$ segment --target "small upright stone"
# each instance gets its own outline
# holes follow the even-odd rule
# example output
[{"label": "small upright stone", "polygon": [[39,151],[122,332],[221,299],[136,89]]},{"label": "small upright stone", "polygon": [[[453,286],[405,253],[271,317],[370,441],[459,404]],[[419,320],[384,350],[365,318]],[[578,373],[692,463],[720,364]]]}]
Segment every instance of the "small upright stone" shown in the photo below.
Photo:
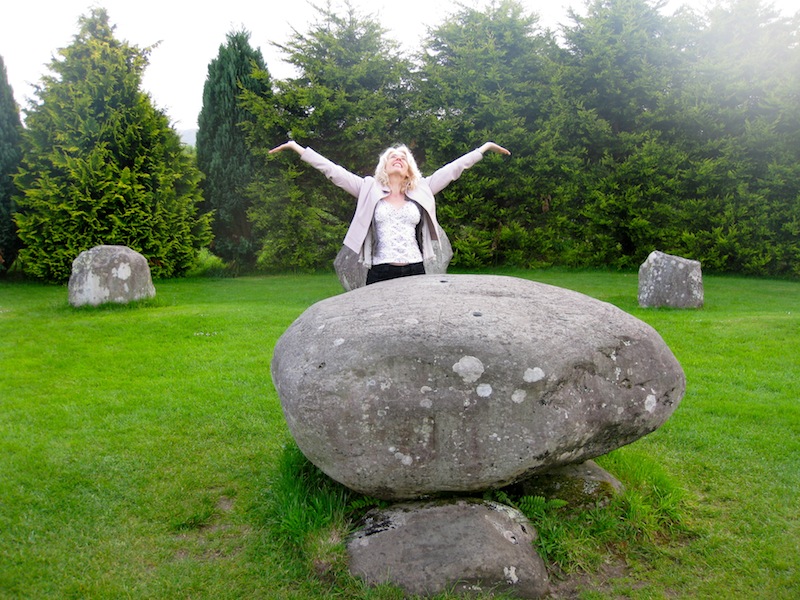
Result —
[{"label": "small upright stone", "polygon": [[452,247],[448,237],[442,228],[438,228],[438,240],[433,241],[434,256],[425,262],[425,268],[426,274],[432,274],[441,275],[446,274],[450,262],[453,256]]},{"label": "small upright stone", "polygon": [[582,463],[566,465],[541,474],[535,475],[506,489],[510,494],[521,497],[530,496],[539,496],[549,499],[558,499],[566,502],[572,508],[590,509],[599,506],[604,506],[624,491],[624,487],[620,481],[593,461],[591,460]]},{"label": "small upright stone", "polygon": [[648,257],[644,263],[640,266],[638,284],[638,299],[640,307],[702,308],[704,302],[704,294],[701,267],[701,262],[654,251]]},{"label": "small upright stone", "polygon": [[101,245],[81,253],[73,262],[69,285],[69,303],[76,307],[86,305],[96,306],[110,302],[123,304],[138,300],[154,297],[156,293],[147,261],[143,255],[125,246],[111,245]]}]

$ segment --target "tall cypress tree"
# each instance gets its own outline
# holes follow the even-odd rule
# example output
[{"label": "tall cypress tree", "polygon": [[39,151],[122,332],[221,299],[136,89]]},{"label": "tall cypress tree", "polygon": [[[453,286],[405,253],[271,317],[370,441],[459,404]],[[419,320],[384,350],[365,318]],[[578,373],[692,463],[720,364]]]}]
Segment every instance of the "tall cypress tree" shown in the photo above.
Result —
[{"label": "tall cypress tree", "polygon": [[139,88],[149,52],[116,40],[105,9],[94,9],[79,20],[80,30],[69,47],[59,50],[60,57],[49,64],[54,75],[44,77],[36,92],[39,99],[26,113],[26,128],[23,134],[23,161],[15,181],[22,193],[16,218],[23,247],[19,256],[26,273],[56,282],[68,279],[73,259],[82,251],[100,244],[126,245],[146,256],[155,277],[181,276],[193,265],[198,249],[210,241],[209,217],[197,216],[201,174],[184,151],[177,133],[171,128],[167,118]]},{"label": "tall cypress tree", "polygon": [[250,222],[247,215],[251,202],[244,192],[252,180],[257,167],[255,158],[248,148],[242,123],[253,117],[240,105],[239,96],[245,90],[267,99],[273,95],[268,77],[254,75],[254,70],[266,74],[266,67],[260,50],[251,48],[248,31],[229,32],[226,44],[220,46],[218,55],[209,65],[203,93],[203,106],[198,120],[199,128],[197,136],[197,164],[205,176],[203,186],[206,210],[214,210],[214,250],[220,257],[238,264],[249,265],[254,262],[255,246]]},{"label": "tall cypress tree", "polygon": [[14,205],[13,195],[17,192],[12,177],[17,170],[21,157],[21,134],[22,130],[18,107],[13,98],[13,91],[8,82],[6,68],[3,59],[0,55],[0,273],[11,266],[16,256],[19,244],[13,219]]}]

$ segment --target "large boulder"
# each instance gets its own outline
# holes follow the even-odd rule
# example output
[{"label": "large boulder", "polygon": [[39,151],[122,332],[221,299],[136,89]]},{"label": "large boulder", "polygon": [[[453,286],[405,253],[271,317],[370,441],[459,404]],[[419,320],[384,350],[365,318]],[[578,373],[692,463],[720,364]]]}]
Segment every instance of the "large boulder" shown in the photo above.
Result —
[{"label": "large boulder", "polygon": [[555,467],[587,460],[634,441],[658,428],[672,414],[685,392],[685,376],[679,364],[656,330],[616,307],[572,291],[513,277],[478,275],[422,275],[379,283],[318,302],[305,311],[284,333],[275,346],[271,372],[290,431],[302,452],[328,476],[362,493],[386,499],[408,499],[447,491],[468,492],[500,487]]},{"label": "large boulder", "polygon": [[76,307],[86,305],[96,306],[105,303],[127,303],[138,300],[154,297],[156,293],[147,261],[141,254],[125,246],[113,245],[101,245],[81,253],[73,262],[68,288],[70,304]]},{"label": "large boulder", "polygon": [[653,251],[639,268],[638,285],[638,300],[641,307],[701,308],[704,303],[704,293],[701,266],[699,261],[684,258],[657,251]]},{"label": "large boulder", "polygon": [[[359,255],[348,247],[343,246],[334,261],[334,268],[338,278],[346,292],[365,286],[368,270],[359,260]],[[438,228],[438,240],[433,241],[434,256],[424,262],[426,274],[445,274],[453,255],[452,247],[446,234],[443,229]]]},{"label": "large boulder", "polygon": [[402,588],[408,594],[427,596],[449,591],[454,593],[503,592],[517,598],[541,598],[549,591],[549,585],[544,562],[531,546],[537,535],[534,528],[519,511],[498,503],[469,500],[447,502],[399,504],[373,512],[367,516],[363,525],[350,539],[347,544],[350,572],[371,584],[391,583]]}]

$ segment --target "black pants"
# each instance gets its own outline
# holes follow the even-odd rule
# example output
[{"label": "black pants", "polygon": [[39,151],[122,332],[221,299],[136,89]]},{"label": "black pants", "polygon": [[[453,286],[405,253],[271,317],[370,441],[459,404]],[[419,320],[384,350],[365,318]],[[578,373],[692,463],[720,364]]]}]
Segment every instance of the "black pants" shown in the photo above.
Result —
[{"label": "black pants", "polygon": [[368,271],[366,283],[367,285],[396,278],[414,275],[420,275],[425,273],[424,264],[421,262],[400,266],[388,264],[382,264],[374,265]]}]

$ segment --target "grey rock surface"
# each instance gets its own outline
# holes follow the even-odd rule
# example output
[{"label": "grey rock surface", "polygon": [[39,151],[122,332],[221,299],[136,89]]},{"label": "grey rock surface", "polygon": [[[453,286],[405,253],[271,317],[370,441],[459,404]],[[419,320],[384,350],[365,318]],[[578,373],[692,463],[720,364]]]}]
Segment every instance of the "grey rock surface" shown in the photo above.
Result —
[{"label": "grey rock surface", "polygon": [[290,431],[302,452],[328,476],[359,492],[385,499],[410,499],[443,492],[473,492],[506,485],[558,466],[582,462],[632,442],[657,429],[675,410],[685,391],[684,371],[654,328],[611,305],[576,292],[513,277],[481,275],[423,275],[379,283],[321,301],[307,309],[282,335],[274,348],[272,375]]},{"label": "grey rock surface", "polygon": [[359,255],[348,247],[343,245],[336,257],[334,261],[334,268],[338,278],[345,291],[350,291],[365,286],[368,270],[364,265],[359,262]]},{"label": "grey rock surface", "polygon": [[156,292],[152,280],[149,266],[144,256],[125,246],[113,245],[102,245],[83,252],[74,260],[68,286],[70,304],[76,307],[86,305],[96,306],[110,302],[122,304],[155,296]]},{"label": "grey rock surface", "polygon": [[[343,245],[334,261],[334,268],[338,278],[346,292],[365,286],[368,269],[360,263],[358,254]],[[433,241],[434,257],[424,263],[426,274],[445,274],[453,255],[452,247],[445,232],[441,228],[437,231],[440,239]]]},{"label": "grey rock surface", "polygon": [[638,285],[638,303],[643,307],[700,308],[704,305],[704,289],[700,262],[660,252],[654,250],[639,268]]},{"label": "grey rock surface", "polygon": [[443,229],[440,228],[437,230],[439,239],[433,241],[434,257],[425,262],[425,266],[426,274],[446,274],[450,262],[453,256],[452,246],[447,235]]},{"label": "grey rock surface", "polygon": [[540,598],[547,594],[549,587],[545,565],[532,546],[537,534],[524,516],[513,508],[498,503],[468,500],[458,500],[453,502],[400,504],[368,514],[364,524],[347,542],[350,572],[373,585],[389,582],[402,588],[409,594],[428,596],[446,591],[471,593],[501,591],[518,598]]},{"label": "grey rock surface", "polygon": [[609,501],[624,491],[622,483],[611,474],[590,459],[583,463],[566,465],[541,474],[537,474],[505,490],[518,497],[531,496],[540,496],[548,499],[559,499],[565,501],[571,509],[581,508],[586,509],[607,505]]}]

